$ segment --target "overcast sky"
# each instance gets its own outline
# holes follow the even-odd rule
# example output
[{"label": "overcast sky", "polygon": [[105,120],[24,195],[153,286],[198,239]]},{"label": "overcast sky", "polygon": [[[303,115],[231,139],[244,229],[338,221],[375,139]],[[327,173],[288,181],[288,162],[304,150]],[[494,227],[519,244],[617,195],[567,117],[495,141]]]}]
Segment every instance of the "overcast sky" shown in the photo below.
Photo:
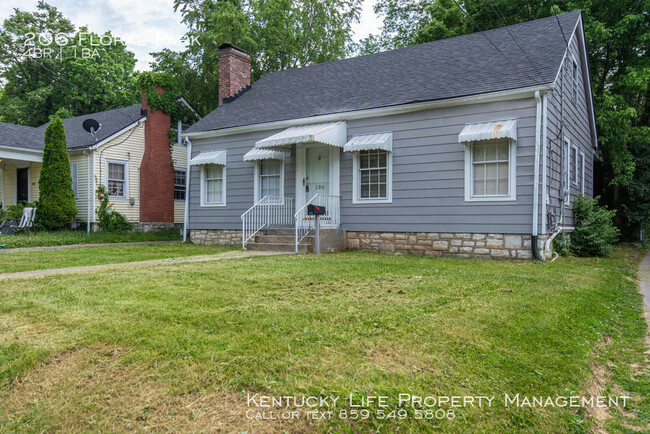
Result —
[{"label": "overcast sky", "polygon": [[[149,62],[153,60],[149,53],[168,48],[172,50],[179,50],[183,48],[181,37],[186,33],[186,28],[181,22],[181,15],[173,11],[173,0],[48,0],[48,3],[56,7],[78,27],[85,25],[92,31],[100,34],[109,30],[116,36],[127,42],[128,49],[134,52],[138,61],[136,68],[140,70],[149,70]],[[363,0],[363,9],[361,15],[361,22],[355,25],[353,39],[357,41],[371,33],[377,33],[381,24],[372,10],[376,0]],[[0,0],[0,17],[2,21],[12,14],[14,8],[25,10],[36,10],[37,0]]]}]

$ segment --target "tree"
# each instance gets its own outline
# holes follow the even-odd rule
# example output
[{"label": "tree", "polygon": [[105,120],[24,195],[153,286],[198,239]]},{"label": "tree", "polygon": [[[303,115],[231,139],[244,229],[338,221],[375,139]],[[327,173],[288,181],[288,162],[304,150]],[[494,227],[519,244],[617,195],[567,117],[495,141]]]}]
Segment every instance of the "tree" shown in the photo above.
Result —
[{"label": "tree", "polygon": [[[118,41],[108,32],[101,36],[91,32],[85,27],[76,30],[73,24],[56,9],[43,1],[39,1],[36,12],[15,11],[0,27],[0,81],[4,82],[4,91],[0,96],[0,116],[7,122],[36,126],[43,124],[62,107],[66,107],[73,116],[126,106],[138,102],[134,78],[135,57],[124,44]],[[100,37],[113,43],[95,45]]]},{"label": "tree", "polygon": [[603,191],[599,192],[610,208],[618,209],[617,224],[626,229],[629,236],[631,229],[644,225],[650,228],[650,195],[645,194],[650,161],[647,157],[650,146],[650,100],[649,96],[650,66],[648,47],[650,40],[650,19],[649,2],[642,0],[578,0],[572,1],[554,0],[378,0],[375,10],[384,17],[383,34],[369,37],[359,49],[363,52],[376,51],[439,39],[536,19],[571,10],[582,9],[586,36],[600,147],[604,161],[599,175],[602,179]]},{"label": "tree", "polygon": [[39,198],[37,215],[42,225],[51,230],[66,228],[72,223],[77,212],[72,183],[70,168],[70,163],[67,150],[65,129],[61,119],[57,117],[49,125],[45,131],[45,145],[43,151],[43,159],[39,182]]},{"label": "tree", "polygon": [[248,51],[252,56],[251,77],[253,81],[270,72],[343,58],[346,54],[346,45],[350,39],[352,21],[358,19],[360,0],[175,0],[175,8],[183,13],[184,21],[190,29],[187,35],[188,47],[184,52],[165,51],[153,53],[156,60],[152,65],[153,71],[170,73],[176,76],[182,93],[204,114],[215,108],[218,103],[216,96],[218,88],[218,47],[224,43],[231,43]]}]

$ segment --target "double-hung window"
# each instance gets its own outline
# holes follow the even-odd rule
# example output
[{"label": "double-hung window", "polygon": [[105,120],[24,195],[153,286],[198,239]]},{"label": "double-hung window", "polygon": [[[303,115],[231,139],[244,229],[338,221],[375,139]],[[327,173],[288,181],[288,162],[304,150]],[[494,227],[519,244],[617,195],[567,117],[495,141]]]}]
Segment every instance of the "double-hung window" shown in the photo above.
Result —
[{"label": "double-hung window", "polygon": [[576,145],[572,145],[571,150],[572,177],[573,183],[574,185],[578,185],[579,176],[578,153],[578,149]]},{"label": "double-hung window", "polygon": [[202,206],[226,206],[226,195],[225,166],[217,164],[207,164],[202,166],[201,175],[201,198]]},{"label": "double-hung window", "polygon": [[185,200],[186,186],[186,173],[185,169],[174,169],[174,200]]},{"label": "double-hung window", "polygon": [[515,143],[509,139],[499,139],[471,142],[466,150],[466,173],[470,176],[466,177],[466,200],[515,200],[516,196],[515,176],[516,160],[516,152]]},{"label": "double-hung window", "polygon": [[578,82],[579,78],[578,71],[578,65],[575,59],[572,59],[571,68],[571,73],[572,97],[574,102],[578,101],[577,100],[578,88]]},{"label": "double-hung window", "polygon": [[282,174],[283,170],[283,161],[275,159],[258,160],[258,195],[257,200],[261,199],[266,196],[283,197],[283,178]]},{"label": "double-hung window", "polygon": [[110,197],[120,198],[124,198],[128,197],[128,183],[127,179],[128,169],[128,162],[112,161],[107,161],[107,189]]},{"label": "double-hung window", "polygon": [[392,201],[392,187],[391,189],[392,163],[391,152],[380,149],[374,150],[363,150],[355,152],[354,159],[354,203],[360,203],[371,202],[388,203]]}]

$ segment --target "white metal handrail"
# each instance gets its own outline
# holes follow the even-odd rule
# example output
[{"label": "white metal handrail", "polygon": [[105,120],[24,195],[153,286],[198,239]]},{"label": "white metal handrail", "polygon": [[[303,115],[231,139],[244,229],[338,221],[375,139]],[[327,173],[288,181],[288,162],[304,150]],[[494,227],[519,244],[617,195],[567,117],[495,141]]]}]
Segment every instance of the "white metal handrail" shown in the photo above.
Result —
[{"label": "white metal handrail", "polygon": [[314,229],[314,217],[307,214],[308,205],[312,204],[325,207],[325,214],[320,217],[320,224],[328,226],[336,226],[340,225],[340,196],[334,195],[316,194],[296,212],[294,216],[295,220],[296,234],[296,252],[298,252],[300,242]]},{"label": "white metal handrail", "polygon": [[257,202],[241,216],[242,222],[242,247],[245,248],[247,242],[254,237],[256,233],[263,229],[272,225],[289,225],[293,224],[293,198],[274,196],[267,195]]}]

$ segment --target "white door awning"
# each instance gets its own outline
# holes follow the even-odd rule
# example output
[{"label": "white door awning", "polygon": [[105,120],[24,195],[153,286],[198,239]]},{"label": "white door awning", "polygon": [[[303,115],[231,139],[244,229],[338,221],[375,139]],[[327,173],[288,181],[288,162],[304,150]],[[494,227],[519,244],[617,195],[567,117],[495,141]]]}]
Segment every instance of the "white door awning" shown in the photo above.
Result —
[{"label": "white door awning", "polygon": [[222,165],[226,165],[226,151],[211,151],[209,152],[204,152],[200,153],[194,157],[190,161],[190,165],[194,166],[201,165],[211,164]]},{"label": "white door awning", "polygon": [[255,148],[270,148],[287,147],[292,144],[303,143],[320,143],[332,146],[341,147],[345,144],[347,136],[346,122],[333,122],[292,127],[264,139],[260,140],[255,143]]},{"label": "white door awning", "polygon": [[270,159],[275,160],[283,160],[289,156],[290,154],[286,152],[279,151],[266,149],[253,148],[244,155],[243,160],[246,161],[253,161]]},{"label": "white door awning", "polygon": [[367,150],[382,150],[392,152],[392,133],[385,133],[353,136],[344,146],[344,152],[353,152]]},{"label": "white door awning", "polygon": [[496,139],[509,138],[517,141],[517,119],[512,119],[510,120],[506,120],[478,123],[466,124],[458,137],[459,142],[465,142]]}]

